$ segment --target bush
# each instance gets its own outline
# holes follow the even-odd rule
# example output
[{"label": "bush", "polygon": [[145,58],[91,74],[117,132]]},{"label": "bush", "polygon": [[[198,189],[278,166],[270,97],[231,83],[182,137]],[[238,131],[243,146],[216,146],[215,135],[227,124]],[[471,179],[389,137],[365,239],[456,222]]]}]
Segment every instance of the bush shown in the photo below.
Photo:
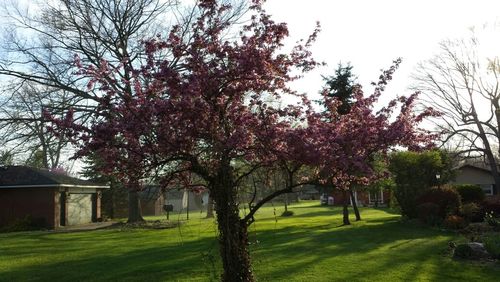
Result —
[{"label": "bush", "polygon": [[491,256],[495,258],[500,259],[500,237],[498,234],[494,234],[494,235],[489,236],[484,239],[484,245],[486,249]]},{"label": "bush", "polygon": [[491,197],[486,198],[483,203],[484,211],[487,213],[492,213],[496,216],[500,216],[500,197],[498,196],[495,196]]},{"label": "bush", "polygon": [[456,230],[465,228],[467,225],[467,224],[464,218],[460,216],[454,215],[448,215],[443,222],[443,226],[446,228],[450,229],[454,229]]},{"label": "bush", "polygon": [[47,225],[45,219],[41,218],[35,218],[30,215],[26,215],[25,217],[21,218],[19,218],[9,223],[9,224],[2,228],[1,232],[15,232],[26,231],[39,230],[45,228],[46,228]]},{"label": "bush", "polygon": [[473,223],[469,224],[466,228],[463,229],[463,235],[471,239],[469,240],[474,241],[479,237],[486,233],[493,232],[494,228],[488,224],[484,222],[480,222],[482,223]]},{"label": "bush", "polygon": [[481,187],[477,185],[467,184],[463,184],[461,185],[457,185],[453,186],[454,188],[460,195],[462,203],[479,203],[483,201],[485,197],[485,194]]},{"label": "bush", "polygon": [[389,169],[394,179],[395,185],[393,191],[401,210],[401,214],[410,218],[418,218],[417,206],[422,202],[418,203],[416,200],[431,187],[439,184],[436,175],[441,175],[439,181],[443,183],[449,182],[453,173],[451,169],[452,163],[448,155],[445,151],[441,151],[431,150],[433,151],[415,152],[408,151],[404,152],[398,152],[391,155],[389,165]]},{"label": "bush", "polygon": [[442,187],[435,187],[424,192],[419,198],[417,202],[420,203],[433,203],[439,206],[438,216],[443,219],[448,215],[457,215],[460,209],[461,203],[460,196],[456,190],[446,186]]},{"label": "bush", "polygon": [[433,203],[423,203],[419,205],[418,204],[417,209],[418,219],[422,222],[429,225],[433,226],[438,225],[441,223],[442,219],[439,215],[439,207],[437,204]]},{"label": "bush", "polygon": [[472,222],[482,222],[484,218],[484,212],[481,206],[473,202],[472,202],[465,204],[462,206],[462,210],[461,214],[464,216],[467,221]]}]

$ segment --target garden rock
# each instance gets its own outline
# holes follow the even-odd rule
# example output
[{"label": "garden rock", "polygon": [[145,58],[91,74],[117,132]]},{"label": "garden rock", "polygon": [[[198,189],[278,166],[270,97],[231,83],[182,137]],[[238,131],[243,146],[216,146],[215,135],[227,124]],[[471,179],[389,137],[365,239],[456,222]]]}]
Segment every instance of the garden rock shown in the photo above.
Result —
[{"label": "garden rock", "polygon": [[454,251],[454,257],[456,258],[460,258],[476,260],[485,259],[490,257],[489,253],[486,250],[483,244],[482,243],[474,242],[469,242],[471,243],[461,244],[457,245]]}]

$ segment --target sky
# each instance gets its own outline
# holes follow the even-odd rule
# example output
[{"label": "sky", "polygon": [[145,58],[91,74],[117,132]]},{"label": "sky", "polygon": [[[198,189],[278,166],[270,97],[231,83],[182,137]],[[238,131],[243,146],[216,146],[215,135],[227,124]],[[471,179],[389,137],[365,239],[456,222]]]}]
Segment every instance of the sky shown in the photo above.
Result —
[{"label": "sky", "polygon": [[[358,77],[366,92],[370,92],[369,83],[377,79],[381,69],[387,69],[395,58],[402,57],[403,63],[382,98],[382,103],[400,95],[409,95],[412,91],[407,88],[411,83],[410,76],[418,63],[431,57],[439,51],[438,43],[443,40],[466,36],[471,27],[480,28],[486,24],[500,24],[500,0],[476,0],[472,1],[456,0],[421,0],[417,1],[391,0],[267,0],[264,7],[272,15],[274,20],[288,23],[290,34],[288,42],[290,46],[298,40],[307,38],[314,29],[318,20],[323,28],[312,49],[313,55],[317,60],[325,62],[328,66],[319,68],[292,85],[295,89],[308,94],[311,99],[319,99],[319,92],[324,84],[321,75],[331,75],[339,62],[350,62],[354,67],[353,71]],[[500,53],[500,32],[488,44],[494,54]],[[21,3],[31,3],[35,0],[20,0]]]},{"label": "sky", "polygon": [[[500,1],[481,0],[469,1],[430,0],[410,1],[383,0],[379,1],[361,0],[340,1],[336,0],[268,0],[265,7],[275,21],[288,23],[291,44],[301,38],[306,38],[313,31],[316,21],[320,22],[322,30],[312,50],[314,56],[317,60],[324,61],[328,65],[306,75],[301,81],[295,83],[294,88],[314,98],[324,84],[320,75],[331,75],[339,62],[353,64],[353,71],[367,92],[369,83],[377,79],[381,70],[389,67],[394,59],[402,57],[403,63],[395,75],[393,81],[387,89],[385,99],[389,100],[398,95],[407,95],[412,92],[407,88],[411,83],[410,76],[418,63],[429,58],[439,50],[438,43],[443,40],[467,36],[471,27],[481,28],[486,24],[490,25],[500,23]],[[500,53],[500,35],[492,48]]]}]

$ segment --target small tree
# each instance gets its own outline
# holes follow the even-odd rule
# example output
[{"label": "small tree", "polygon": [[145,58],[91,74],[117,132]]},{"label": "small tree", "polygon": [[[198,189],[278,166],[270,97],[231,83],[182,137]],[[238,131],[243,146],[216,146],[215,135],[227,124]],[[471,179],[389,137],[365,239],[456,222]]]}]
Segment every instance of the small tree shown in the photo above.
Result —
[{"label": "small tree", "polygon": [[[353,197],[352,186],[357,185],[366,185],[379,178],[382,174],[375,172],[373,160],[376,154],[384,156],[391,146],[398,144],[412,148],[418,147],[418,144],[427,146],[433,137],[428,132],[419,130],[415,127],[424,117],[438,114],[430,108],[426,108],[419,116],[413,113],[414,102],[417,96],[416,92],[408,98],[403,97],[398,100],[391,101],[388,106],[377,112],[372,111],[375,104],[401,62],[398,58],[388,70],[383,72],[378,83],[371,83],[376,87],[372,95],[365,97],[360,84],[353,87],[347,86],[351,81],[351,66],[345,69],[341,68],[336,72],[340,74],[334,85],[340,85],[341,89],[334,94],[343,93],[344,101],[328,91],[323,92],[325,99],[323,103],[327,109],[319,118],[324,122],[315,122],[309,121],[310,124],[319,124],[320,136],[329,136],[322,145],[331,144],[332,148],[319,148],[323,151],[321,157],[323,161],[320,171],[325,182],[334,186],[344,192],[346,201],[344,205],[344,224],[350,224],[347,207],[349,196]],[[399,114],[393,122],[388,121],[390,117],[395,111],[399,101],[402,105]],[[346,101],[347,91],[351,91],[351,98]],[[358,219],[360,219],[359,212],[355,209]],[[339,107],[343,107],[344,111],[339,111]],[[355,203],[355,199],[351,200]]]},{"label": "small tree", "polygon": [[432,150],[433,151],[417,152],[408,151],[404,152],[398,152],[391,155],[390,160],[389,168],[394,178],[396,186],[394,192],[396,198],[401,209],[402,214],[414,219],[417,215],[416,201],[425,191],[434,186],[449,182],[453,176],[451,164],[447,153],[442,151]]},{"label": "small tree", "polygon": [[[344,67],[340,62],[332,77],[323,77],[326,83],[323,91],[325,92],[327,97],[335,99],[340,103],[337,107],[336,110],[339,115],[344,115],[349,113],[351,108],[355,101],[354,94],[355,88],[360,87],[356,82],[356,80],[353,76],[352,71],[352,67],[349,63]],[[343,205],[343,218],[344,224],[348,225],[350,224],[348,207],[350,198],[354,210],[357,222],[361,219],[354,192],[353,187],[349,187],[349,191],[342,191],[344,200]],[[323,104],[321,100],[319,104]]]},{"label": "small tree", "polygon": [[[335,100],[340,103],[336,108],[336,112],[340,115],[344,115],[349,113],[351,108],[355,101],[354,94],[355,87],[360,87],[356,83],[352,73],[352,67],[349,63],[344,67],[340,62],[333,75],[335,76],[323,77],[326,84],[323,90],[327,97]],[[349,186],[349,191],[342,191],[344,200],[343,205],[343,220],[346,225],[350,224],[348,207],[350,198],[355,212],[356,220],[361,220],[361,216],[357,207],[357,203],[355,198],[353,188]],[[320,100],[320,104],[324,104],[324,102]]]}]

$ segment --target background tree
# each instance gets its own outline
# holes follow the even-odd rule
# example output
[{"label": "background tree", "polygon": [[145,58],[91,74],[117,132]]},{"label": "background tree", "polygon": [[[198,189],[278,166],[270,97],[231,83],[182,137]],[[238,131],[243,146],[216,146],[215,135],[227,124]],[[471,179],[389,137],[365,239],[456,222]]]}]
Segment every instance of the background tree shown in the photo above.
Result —
[{"label": "background tree", "polygon": [[38,87],[29,83],[26,83],[16,90],[9,96],[4,97],[2,107],[0,107],[0,138],[3,146],[9,147],[11,152],[25,159],[29,164],[34,165],[38,168],[52,169],[61,166],[63,161],[69,157],[69,150],[66,138],[60,138],[45,128],[50,124],[43,117],[42,110],[49,110],[55,115],[61,117],[68,106],[65,102],[68,97],[63,91],[58,91],[45,87]]},{"label": "background tree", "polygon": [[6,150],[1,150],[0,153],[0,166],[4,166],[13,165],[14,163],[14,157],[12,153],[10,151]]},{"label": "background tree", "polygon": [[[352,72],[352,67],[349,62],[345,68],[340,62],[333,75],[335,76],[323,77],[326,84],[323,90],[326,94],[327,97],[337,100],[340,104],[336,108],[337,113],[340,115],[345,115],[349,113],[351,108],[355,101],[354,96],[355,87],[361,87],[356,83],[356,79]],[[350,225],[348,208],[349,202],[349,198],[353,207],[357,221],[362,220],[357,205],[356,197],[352,186],[347,190],[340,189],[342,190],[344,202],[343,203],[343,221],[345,225]]]},{"label": "background tree", "polygon": [[444,133],[441,141],[453,149],[465,159],[476,158],[482,159],[491,169],[496,187],[500,187],[500,177],[498,169],[498,162],[500,134],[500,79],[500,59],[495,55],[483,53],[486,48],[478,37],[473,33],[471,37],[466,39],[444,41],[440,45],[440,52],[434,57],[420,64],[415,75],[415,88],[423,93],[422,103],[427,106],[431,106],[443,113],[438,119],[434,120],[437,130]]},{"label": "background tree", "polygon": [[[354,102],[354,91],[357,86],[356,78],[352,72],[353,67],[348,63],[345,67],[340,62],[335,70],[333,76],[323,77],[326,85],[322,91],[325,91],[327,96],[338,100],[342,103],[337,107],[337,112],[342,115],[349,113],[351,107]],[[320,104],[323,102],[319,100]]]},{"label": "background tree", "polygon": [[[4,89],[4,95],[12,96],[19,100],[22,93],[11,87],[28,83],[37,89],[42,88],[52,92],[58,92],[59,97],[65,96],[64,104],[52,104],[53,107],[67,110],[71,107],[73,116],[84,119],[97,118],[95,107],[102,97],[96,89],[86,86],[91,77],[83,75],[76,75],[75,56],[83,63],[101,69],[105,59],[107,67],[118,69],[113,86],[119,92],[130,92],[131,69],[133,65],[140,65],[145,53],[141,40],[152,37],[168,28],[163,25],[167,17],[173,24],[176,19],[188,26],[193,14],[189,12],[183,15],[174,9],[177,5],[176,1],[162,0],[84,0],[80,1],[64,0],[52,1],[30,2],[30,7],[37,7],[37,14],[32,14],[26,7],[11,5],[4,5],[4,14],[7,21],[0,60],[0,74],[12,79]],[[10,134],[10,128],[24,126],[23,134],[31,139],[41,136],[38,127],[36,131],[26,127],[26,120],[12,118],[13,111],[5,112],[5,133]],[[138,211],[140,205],[137,193],[140,187],[129,183],[129,221],[143,220]],[[40,111],[36,111],[29,121],[43,121],[39,115]],[[30,98],[30,104],[37,97]],[[46,109],[52,113],[54,109]],[[124,98],[117,95],[116,99]],[[37,108],[43,105],[35,104]]]},{"label": "background tree", "polygon": [[[329,183],[345,191],[354,185],[366,185],[378,179],[380,175],[375,170],[373,159],[376,153],[383,157],[395,144],[416,149],[419,145],[428,146],[432,145],[432,135],[427,131],[418,129],[417,125],[427,116],[437,114],[430,107],[420,114],[414,114],[414,103],[419,93],[412,94],[409,98],[404,97],[391,101],[387,106],[376,112],[372,110],[402,60],[398,59],[389,69],[383,72],[378,82],[374,83],[375,89],[373,94],[365,98],[361,87],[356,87],[354,93],[354,103],[347,114],[340,114],[336,109],[341,103],[338,99],[328,97],[325,93],[325,104],[329,110],[323,112],[319,118],[322,122],[309,120],[309,128],[318,131],[317,135],[325,139],[318,148],[321,155],[317,157],[322,160],[319,167],[320,177],[325,183]],[[349,225],[348,214],[344,211],[344,223]],[[391,120],[391,115],[399,112],[395,118]],[[396,110],[398,103],[402,103],[401,108]]]}]

